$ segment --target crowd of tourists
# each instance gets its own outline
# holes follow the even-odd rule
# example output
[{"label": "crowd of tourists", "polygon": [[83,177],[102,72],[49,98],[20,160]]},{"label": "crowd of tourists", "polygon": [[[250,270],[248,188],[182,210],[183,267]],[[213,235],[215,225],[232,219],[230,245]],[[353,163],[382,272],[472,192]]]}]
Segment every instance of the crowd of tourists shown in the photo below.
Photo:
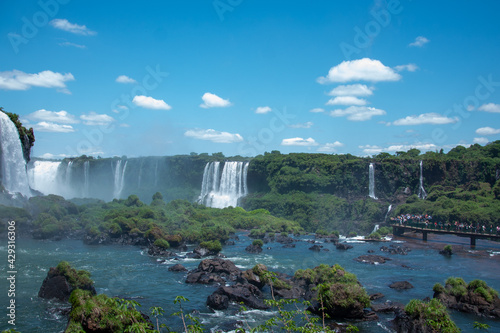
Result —
[{"label": "crowd of tourists", "polygon": [[412,224],[416,224],[426,228],[437,229],[452,231],[468,232],[477,233],[484,233],[495,234],[500,235],[500,226],[487,225],[483,224],[475,223],[465,223],[456,221],[452,223],[447,222],[443,223],[442,222],[434,221],[431,215],[423,214],[422,215],[416,214],[402,214],[395,217],[391,217],[391,221],[401,225]]}]

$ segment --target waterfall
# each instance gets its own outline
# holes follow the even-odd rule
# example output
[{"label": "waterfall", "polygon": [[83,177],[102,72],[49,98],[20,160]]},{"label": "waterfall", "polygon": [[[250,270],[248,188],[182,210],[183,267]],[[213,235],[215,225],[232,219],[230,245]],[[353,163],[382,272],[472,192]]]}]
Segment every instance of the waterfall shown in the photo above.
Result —
[{"label": "waterfall", "polygon": [[90,170],[90,165],[89,161],[85,161],[83,166],[84,176],[83,198],[89,197],[89,186]]},{"label": "waterfall", "polygon": [[156,187],[158,183],[158,161],[157,159],[155,164],[154,179],[154,186]]},{"label": "waterfall", "polygon": [[61,165],[61,161],[34,161],[31,168],[28,169],[30,187],[35,190],[39,191],[45,195],[52,194],[62,195],[61,189],[57,180],[59,166]]},{"label": "waterfall", "polygon": [[1,171],[1,182],[5,189],[11,193],[20,193],[24,196],[31,197],[31,190],[29,186],[28,176],[21,143],[18,130],[7,114],[0,112],[0,135]]},{"label": "waterfall", "polygon": [[370,197],[376,200],[378,199],[375,195],[375,183],[374,168],[374,164],[372,163],[370,163],[369,168],[369,197]]},{"label": "waterfall", "polygon": [[384,220],[384,223],[387,219],[387,217],[392,208],[392,204],[390,204],[386,213]]},{"label": "waterfall", "polygon": [[421,159],[420,164],[420,181],[418,197],[421,199],[425,199],[427,196],[427,194],[424,188],[423,183],[423,162]]},{"label": "waterfall", "polygon": [[231,206],[236,207],[240,198],[245,196],[248,192],[247,182],[248,162],[225,162],[221,173],[220,170],[220,162],[209,162],[205,167],[203,177],[201,193],[199,197],[198,202],[214,208],[222,208]]},{"label": "waterfall", "polygon": [[374,227],[373,231],[371,232],[374,233],[379,230],[379,224],[376,224]]},{"label": "waterfall", "polygon": [[121,196],[123,190],[124,184],[124,178],[127,165],[127,161],[126,160],[122,168],[122,160],[118,160],[114,169],[114,185],[113,198],[118,200]]}]

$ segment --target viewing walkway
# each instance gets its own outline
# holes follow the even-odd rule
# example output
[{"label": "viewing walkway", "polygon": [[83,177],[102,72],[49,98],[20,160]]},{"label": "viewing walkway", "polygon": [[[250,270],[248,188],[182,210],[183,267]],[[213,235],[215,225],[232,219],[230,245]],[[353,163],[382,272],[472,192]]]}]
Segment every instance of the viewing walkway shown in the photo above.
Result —
[{"label": "viewing walkway", "polygon": [[406,232],[412,231],[417,232],[421,232],[423,240],[427,242],[427,237],[428,233],[442,234],[455,235],[461,237],[469,237],[471,247],[476,246],[476,239],[489,239],[493,240],[500,241],[500,235],[496,233],[480,232],[476,232],[472,230],[466,230],[468,231],[450,229],[437,227],[437,229],[432,223],[427,226],[423,223],[410,223],[402,224],[394,223],[390,225],[393,227],[393,235],[402,235]]}]

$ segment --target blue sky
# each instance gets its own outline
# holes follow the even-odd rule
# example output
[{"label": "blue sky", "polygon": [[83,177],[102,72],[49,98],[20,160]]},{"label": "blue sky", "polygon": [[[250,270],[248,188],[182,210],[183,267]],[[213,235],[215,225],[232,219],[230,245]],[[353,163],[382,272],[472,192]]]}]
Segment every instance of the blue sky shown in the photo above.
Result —
[{"label": "blue sky", "polygon": [[237,155],[254,156],[266,151],[344,153],[363,156],[414,148],[423,150],[448,150],[457,145],[483,144],[500,139],[500,26],[498,1],[314,1],[209,0],[205,1],[148,1],[143,3],[120,1],[41,0],[0,2],[0,105],[7,111],[21,114],[24,125],[34,127],[36,138],[33,156],[57,158],[84,154],[96,156],[136,156],[223,152],[227,156]]}]

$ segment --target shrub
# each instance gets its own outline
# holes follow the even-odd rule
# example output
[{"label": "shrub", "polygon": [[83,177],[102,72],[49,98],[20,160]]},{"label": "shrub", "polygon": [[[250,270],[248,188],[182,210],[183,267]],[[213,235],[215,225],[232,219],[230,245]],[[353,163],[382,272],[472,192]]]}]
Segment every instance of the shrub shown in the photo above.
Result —
[{"label": "shrub", "polygon": [[375,232],[371,233],[368,237],[368,238],[380,240],[382,237],[378,232]]},{"label": "shrub", "polygon": [[432,332],[438,332],[457,333],[461,331],[451,319],[444,305],[439,300],[434,298],[427,303],[417,299],[413,299],[406,305],[404,310],[412,319],[425,321],[427,326],[431,329]]},{"label": "shrub", "polygon": [[392,233],[392,231],[390,227],[387,227],[385,226],[380,228],[377,231],[380,235],[385,236]]},{"label": "shrub", "polygon": [[436,293],[445,293],[446,290],[445,289],[440,283],[436,283],[433,287],[433,291]]},{"label": "shrub", "polygon": [[71,265],[66,261],[62,261],[56,266],[56,270],[62,275],[66,277],[72,287],[76,289],[81,288],[79,289],[87,288],[93,285],[93,282],[90,277],[90,272],[83,270],[77,270],[71,267]]},{"label": "shrub", "polygon": [[157,239],[156,241],[155,239],[154,245],[160,248],[165,250],[170,248],[170,245],[168,241],[164,239]]},{"label": "shrub", "polygon": [[351,237],[356,237],[357,235],[357,233],[353,231],[351,231],[348,236]]},{"label": "shrub", "polygon": [[337,236],[338,238],[340,235],[340,233],[336,230],[333,231],[329,234]]},{"label": "shrub", "polygon": [[262,247],[264,243],[263,242],[261,239],[255,239],[254,241],[253,239],[252,245],[260,247]]},{"label": "shrub", "polygon": [[205,241],[200,243],[200,247],[201,247],[205,248],[211,252],[217,253],[221,251],[222,251],[222,246],[219,240],[216,240],[212,241]]},{"label": "shrub", "polygon": [[477,279],[472,281],[468,284],[467,289],[481,295],[486,301],[491,303],[494,299],[496,297],[498,297],[498,292],[494,289],[488,286],[485,281],[479,280]]},{"label": "shrub", "polygon": [[466,290],[467,285],[463,279],[458,277],[449,277],[446,281],[446,287],[448,291],[448,293],[454,296],[458,297],[463,296],[467,293],[467,288]]},{"label": "shrub", "polygon": [[249,237],[254,238],[264,238],[266,233],[265,230],[257,229],[252,229],[249,235]]}]

